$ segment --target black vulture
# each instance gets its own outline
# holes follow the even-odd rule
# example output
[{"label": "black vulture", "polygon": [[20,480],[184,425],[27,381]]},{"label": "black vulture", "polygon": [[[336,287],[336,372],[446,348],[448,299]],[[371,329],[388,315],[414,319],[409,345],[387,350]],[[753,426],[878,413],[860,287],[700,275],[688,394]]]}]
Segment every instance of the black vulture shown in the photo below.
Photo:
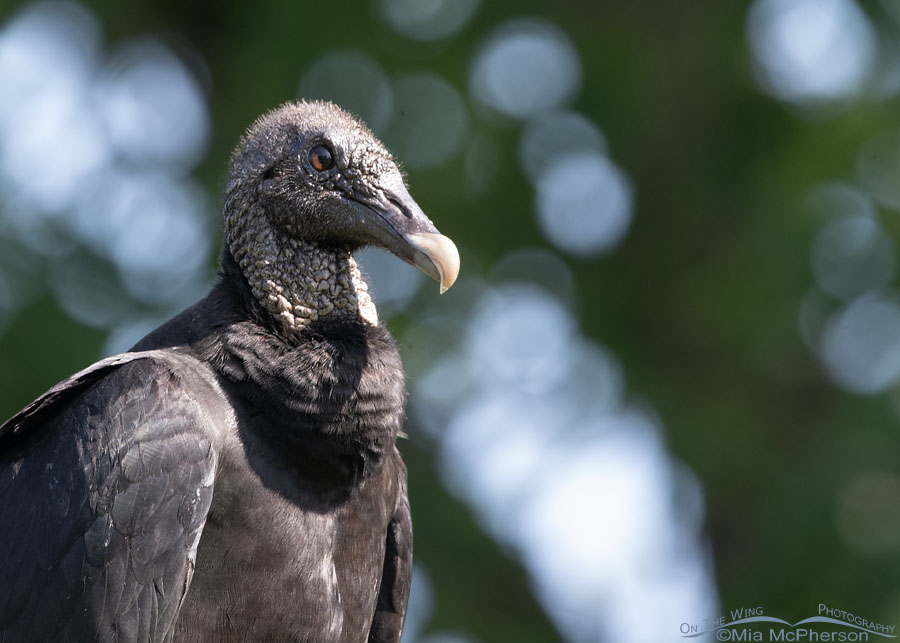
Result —
[{"label": "black vulture", "polygon": [[436,229],[410,195],[393,157],[365,126],[332,103],[295,101],[262,116],[248,131],[233,154],[224,203],[225,238],[218,281],[208,296],[144,337],[130,352],[104,359],[55,386],[0,427],[0,641],[150,641],[209,642],[252,641],[359,642],[400,640],[410,585],[412,540],[405,467],[394,443],[401,433],[406,392],[402,365],[392,337],[380,322],[352,252],[368,244],[384,248],[438,280],[442,292],[454,282],[460,265],[456,247]]}]

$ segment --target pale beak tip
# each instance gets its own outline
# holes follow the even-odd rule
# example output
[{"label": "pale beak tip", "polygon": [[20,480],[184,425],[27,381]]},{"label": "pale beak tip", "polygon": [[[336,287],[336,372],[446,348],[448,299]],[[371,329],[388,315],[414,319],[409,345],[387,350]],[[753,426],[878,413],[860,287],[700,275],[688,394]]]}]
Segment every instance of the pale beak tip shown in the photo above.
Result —
[{"label": "pale beak tip", "polygon": [[458,250],[453,242],[445,235],[430,233],[415,233],[407,236],[408,240],[418,252],[415,258],[415,264],[427,274],[439,282],[441,295],[455,283],[460,269],[460,259]]},{"label": "pale beak tip", "polygon": [[444,294],[455,282],[458,276],[460,268],[460,261],[458,250],[453,242],[447,237],[440,235],[439,244],[441,247],[440,260],[435,261],[440,275],[440,294]]}]

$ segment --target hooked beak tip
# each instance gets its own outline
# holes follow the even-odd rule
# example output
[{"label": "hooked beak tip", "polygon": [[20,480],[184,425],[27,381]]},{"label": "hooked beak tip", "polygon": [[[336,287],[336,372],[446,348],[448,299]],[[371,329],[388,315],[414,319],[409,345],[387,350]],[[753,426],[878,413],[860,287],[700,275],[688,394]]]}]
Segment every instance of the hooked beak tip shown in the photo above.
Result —
[{"label": "hooked beak tip", "polygon": [[440,283],[440,294],[447,291],[456,281],[460,268],[460,260],[458,250],[453,242],[446,236],[434,233],[412,233],[405,236],[407,240],[414,249],[414,264],[424,272]]}]

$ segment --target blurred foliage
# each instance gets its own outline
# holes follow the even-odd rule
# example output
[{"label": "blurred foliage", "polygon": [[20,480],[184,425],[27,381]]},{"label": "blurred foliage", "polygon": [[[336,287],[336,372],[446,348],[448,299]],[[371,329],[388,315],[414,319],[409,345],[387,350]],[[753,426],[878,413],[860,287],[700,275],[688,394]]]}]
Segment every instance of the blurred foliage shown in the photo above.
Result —
[{"label": "blurred foliage", "polygon": [[[262,112],[295,96],[300,75],[309,63],[329,49],[360,49],[370,54],[390,72],[430,69],[463,90],[476,47],[497,25],[514,16],[543,16],[573,39],[583,64],[582,90],[573,107],[600,125],[613,158],[629,175],[637,197],[633,223],[624,241],[611,254],[589,259],[567,256],[580,298],[574,303],[583,332],[607,345],[623,363],[631,395],[649,400],[662,419],[671,451],[697,473],[706,493],[708,530],[722,607],[757,605],[785,619],[804,618],[818,603],[845,606],[887,623],[900,624],[900,552],[864,553],[845,544],[836,527],[837,496],[851,478],[871,470],[896,472],[900,445],[897,411],[890,395],[856,396],[837,389],[802,341],[798,325],[798,306],[814,282],[809,267],[809,248],[821,222],[804,205],[811,187],[827,181],[853,181],[859,149],[873,134],[900,125],[900,99],[861,100],[827,115],[808,113],[767,96],[755,83],[745,31],[746,4],[505,0],[482,4],[462,32],[443,42],[417,44],[385,29],[371,6],[362,4],[259,1],[206,3],[95,0],[87,4],[100,16],[107,43],[152,32],[172,45],[205,83],[212,119],[213,141],[197,173],[212,193],[219,193],[229,152],[245,128]],[[464,506],[442,489],[428,447],[412,441],[401,446],[409,462],[419,562],[432,576],[436,608],[429,629],[465,631],[481,641],[550,641],[558,638],[530,592],[528,578],[513,557],[483,534]],[[470,130],[488,134],[499,147],[498,171],[486,193],[465,191],[463,155],[435,169],[408,171],[416,199],[463,251],[463,271],[484,270],[509,250],[521,246],[547,246],[532,215],[533,190],[515,160],[519,125],[485,118],[474,110]],[[51,384],[97,358],[103,337],[65,317],[47,293],[37,293],[0,336],[0,415],[9,415]],[[872,3],[870,19],[882,29],[898,29]],[[882,219],[893,239],[900,238],[900,219]],[[0,7],[0,22],[23,4],[13,0]]]}]

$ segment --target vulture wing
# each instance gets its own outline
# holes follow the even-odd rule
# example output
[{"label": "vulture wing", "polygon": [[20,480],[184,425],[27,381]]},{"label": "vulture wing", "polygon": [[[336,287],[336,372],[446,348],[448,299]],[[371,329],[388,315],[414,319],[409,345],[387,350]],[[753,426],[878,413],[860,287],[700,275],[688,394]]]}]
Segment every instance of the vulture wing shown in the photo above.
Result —
[{"label": "vulture wing", "polygon": [[384,564],[372,627],[369,636],[369,643],[400,643],[410,589],[412,572],[412,526],[405,477],[399,497],[398,505],[388,527]]},{"label": "vulture wing", "polygon": [[175,351],[146,351],[106,359],[60,383],[0,427],[0,641],[168,641],[193,572],[198,541],[210,507],[221,426],[229,421],[229,406],[208,370],[198,361]]}]

